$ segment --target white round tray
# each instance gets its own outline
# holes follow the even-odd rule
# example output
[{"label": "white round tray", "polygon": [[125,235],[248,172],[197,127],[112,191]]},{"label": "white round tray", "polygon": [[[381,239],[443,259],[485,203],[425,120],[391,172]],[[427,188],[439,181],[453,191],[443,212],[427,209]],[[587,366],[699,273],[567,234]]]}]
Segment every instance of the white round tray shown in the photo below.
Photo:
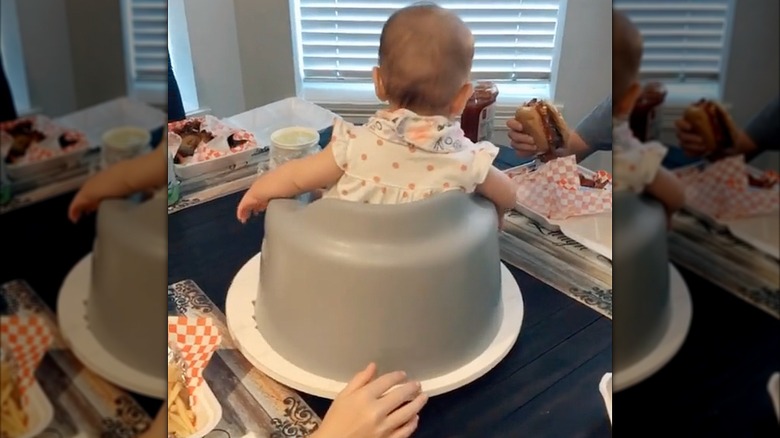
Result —
[{"label": "white round tray", "polygon": [[76,264],[67,276],[61,288],[57,304],[57,315],[61,333],[74,355],[88,368],[105,379],[121,387],[140,394],[161,399],[166,396],[167,388],[167,378],[151,376],[132,367],[115,357],[106,349],[102,345],[90,330],[86,318],[86,302],[89,295],[91,280],[92,254],[88,254]]},{"label": "white round tray", "polygon": [[[226,302],[226,313],[228,329],[239,349],[251,364],[270,377],[283,384],[303,392],[325,398],[333,399],[348,383],[322,377],[303,369],[288,361],[275,351],[271,347],[256,326],[253,302],[256,298],[260,281],[260,253],[247,262],[236,275],[229,289]],[[430,397],[454,390],[470,383],[485,374],[498,364],[508,353],[516,342],[522,323],[524,308],[520,290],[510,271],[502,263],[501,272],[503,311],[502,321],[495,339],[482,355],[460,368],[441,376],[421,382],[422,390]]]},{"label": "white round tray", "polygon": [[673,265],[669,263],[670,279],[670,299],[671,317],[666,330],[656,346],[642,359],[622,370],[614,373],[613,380],[613,391],[617,392],[626,389],[639,383],[651,376],[666,365],[677,353],[686,339],[692,318],[692,305],[688,288],[680,273]]}]

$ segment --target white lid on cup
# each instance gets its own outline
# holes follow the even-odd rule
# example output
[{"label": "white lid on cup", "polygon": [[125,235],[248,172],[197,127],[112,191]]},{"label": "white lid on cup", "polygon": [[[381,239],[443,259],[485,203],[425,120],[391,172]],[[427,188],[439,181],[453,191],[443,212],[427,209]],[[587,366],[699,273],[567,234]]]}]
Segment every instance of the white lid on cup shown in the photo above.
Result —
[{"label": "white lid on cup", "polygon": [[141,149],[149,145],[151,140],[151,135],[149,131],[143,128],[131,126],[122,126],[110,130],[104,133],[102,137],[103,147],[107,147],[112,149],[131,150],[136,150]]}]

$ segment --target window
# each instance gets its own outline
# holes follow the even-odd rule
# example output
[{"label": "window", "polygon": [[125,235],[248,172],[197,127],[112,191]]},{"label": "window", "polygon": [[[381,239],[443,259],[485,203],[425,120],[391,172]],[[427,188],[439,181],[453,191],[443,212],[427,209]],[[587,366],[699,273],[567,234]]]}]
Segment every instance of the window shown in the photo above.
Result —
[{"label": "window", "polygon": [[167,97],[167,0],[124,0],[125,35],[127,50],[129,85],[132,95],[140,100],[153,104],[166,104]]},{"label": "window", "polygon": [[[298,74],[306,98],[316,101],[355,98],[360,93],[372,100],[371,70],[376,65],[380,34],[385,21],[397,9],[416,2],[409,1],[325,0],[294,0],[293,10]],[[561,0],[443,0],[436,3],[456,12],[473,31],[476,47],[473,68],[473,79],[492,80],[501,83],[502,94],[509,90],[525,90],[527,95],[541,95],[538,88],[543,87],[548,94],[556,45],[559,39],[558,18]]]},{"label": "window", "polygon": [[613,0],[614,9],[623,11],[639,29],[644,38],[644,51],[641,72],[643,78],[649,80],[660,80],[670,88],[670,95],[689,94],[696,98],[703,96],[719,99],[729,37],[732,0],[697,0],[693,1],[661,0],[646,1],[634,0]]},{"label": "window", "polygon": [[186,12],[184,0],[168,0],[168,48],[170,59],[183,104],[185,112],[189,114],[200,110],[194,74]]},{"label": "window", "polygon": [[9,83],[16,111],[20,115],[24,115],[32,111],[29,95],[23,54],[15,1],[0,1],[0,51],[2,58],[3,68]]}]

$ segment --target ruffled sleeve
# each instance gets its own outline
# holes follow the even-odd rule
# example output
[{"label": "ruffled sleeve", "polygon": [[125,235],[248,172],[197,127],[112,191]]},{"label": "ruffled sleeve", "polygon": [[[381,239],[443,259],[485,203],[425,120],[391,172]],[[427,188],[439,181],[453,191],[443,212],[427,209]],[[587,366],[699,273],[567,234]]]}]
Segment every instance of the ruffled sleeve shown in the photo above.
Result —
[{"label": "ruffled sleeve", "polygon": [[666,147],[658,142],[649,142],[638,147],[620,150],[615,150],[613,156],[614,176],[613,181],[615,190],[626,190],[638,193],[643,192],[646,186],[650,184],[655,178],[660,168],[667,151]]},{"label": "ruffled sleeve", "polygon": [[329,145],[327,146],[331,151],[337,164],[341,169],[346,171],[349,160],[349,148],[351,131],[355,128],[353,124],[346,122],[340,118],[336,118],[334,121],[332,136]]},{"label": "ruffled sleeve", "polygon": [[476,185],[482,184],[485,180],[499,152],[499,148],[491,143],[489,142],[480,142],[474,146],[474,159],[472,163],[470,175],[473,179],[473,184]]}]

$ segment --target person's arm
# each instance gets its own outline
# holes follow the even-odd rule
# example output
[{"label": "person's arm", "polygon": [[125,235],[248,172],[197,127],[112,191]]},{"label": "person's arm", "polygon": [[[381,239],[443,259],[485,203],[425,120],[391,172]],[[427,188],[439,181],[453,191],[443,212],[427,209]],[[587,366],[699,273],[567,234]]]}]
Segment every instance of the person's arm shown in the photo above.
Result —
[{"label": "person's arm", "polygon": [[477,185],[476,192],[493,202],[498,210],[504,212],[515,207],[516,203],[516,187],[508,175],[494,167],[491,167],[483,183]]},{"label": "person's arm", "polygon": [[665,168],[660,167],[654,178],[646,188],[646,192],[663,203],[667,211],[670,215],[679,210],[684,206],[685,198],[685,193],[684,188],[677,176]]},{"label": "person's arm", "polygon": [[153,151],[127,161],[122,161],[98,173],[89,179],[82,187],[76,195],[70,205],[68,215],[72,222],[78,221],[82,214],[94,211],[104,199],[117,198],[122,198],[138,192],[149,190],[164,186],[167,181],[167,157],[168,149],[164,142]]},{"label": "person's arm", "polygon": [[745,129],[745,135],[737,145],[740,152],[749,155],[767,150],[780,150],[780,96],[778,96],[762,109],[748,124]]},{"label": "person's arm", "polygon": [[318,153],[296,160],[289,161],[275,169],[260,176],[250,188],[240,202],[237,213],[238,219],[244,223],[252,213],[264,210],[272,199],[292,198],[298,195],[334,185],[345,172],[337,164],[330,146]]}]

